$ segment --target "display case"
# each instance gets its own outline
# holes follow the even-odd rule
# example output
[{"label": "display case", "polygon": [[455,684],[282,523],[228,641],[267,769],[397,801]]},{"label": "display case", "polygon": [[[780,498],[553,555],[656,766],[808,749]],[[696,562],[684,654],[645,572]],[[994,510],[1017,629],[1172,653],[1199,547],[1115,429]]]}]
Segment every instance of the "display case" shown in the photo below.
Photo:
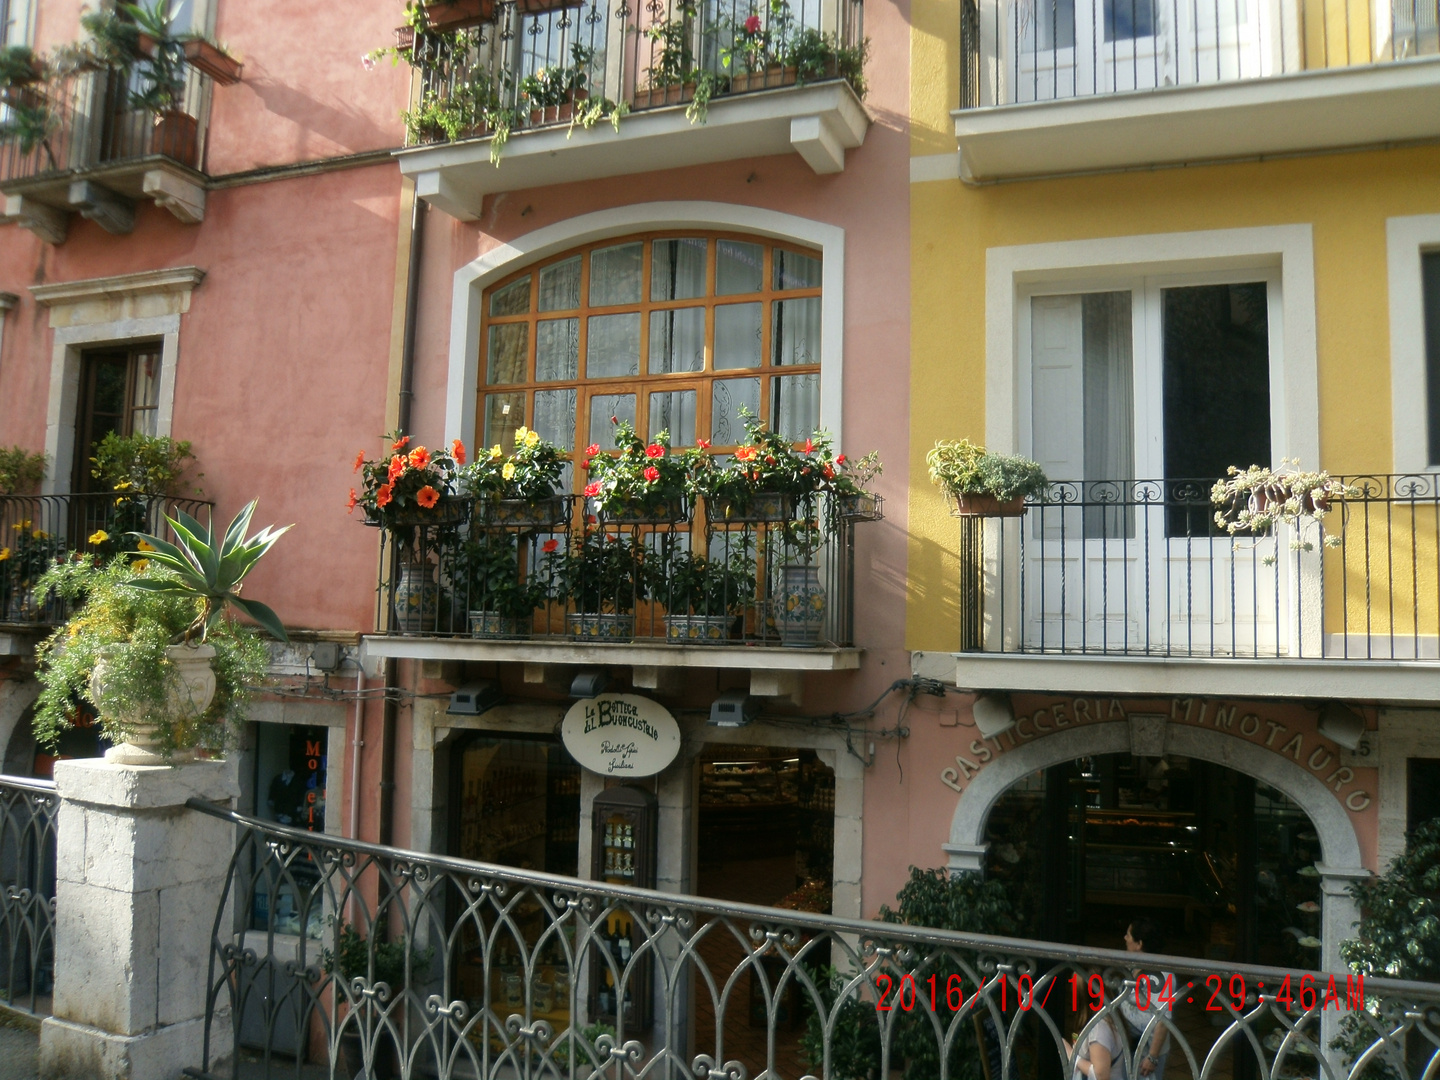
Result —
[{"label": "display case", "polygon": [[[612,884],[655,888],[657,800],[652,793],[636,787],[622,786],[605,789],[593,801],[592,878]],[[653,982],[652,961],[634,963],[634,955],[645,939],[628,910],[614,909],[600,928],[598,946],[609,956],[609,962],[596,955],[590,964],[589,1013],[592,1021],[615,1026],[622,1015],[627,1033],[648,1028],[653,1011],[651,998]]]}]

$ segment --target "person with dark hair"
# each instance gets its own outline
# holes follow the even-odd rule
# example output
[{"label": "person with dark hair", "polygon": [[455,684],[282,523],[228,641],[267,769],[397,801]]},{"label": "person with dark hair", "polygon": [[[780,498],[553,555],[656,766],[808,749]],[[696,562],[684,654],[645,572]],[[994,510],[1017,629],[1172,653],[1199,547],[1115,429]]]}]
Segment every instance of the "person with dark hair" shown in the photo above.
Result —
[{"label": "person with dark hair", "polygon": [[[1142,1080],[1163,1080],[1168,1053],[1169,1032],[1164,1025],[1172,1019],[1173,1000],[1161,1000],[1168,986],[1170,996],[1175,993],[1175,979],[1172,973],[1162,972],[1145,972],[1141,975],[1149,985],[1148,996],[1143,986],[1139,986],[1135,994],[1127,996],[1121,1005],[1121,1011],[1132,1038],[1141,1039],[1147,1026],[1154,1022],[1148,1043],[1136,1069]],[[1142,916],[1133,919],[1127,928],[1124,940],[1127,952],[1163,953],[1165,944],[1161,929],[1153,920]],[[1139,1003],[1147,1000],[1146,1007],[1142,1009]]]}]

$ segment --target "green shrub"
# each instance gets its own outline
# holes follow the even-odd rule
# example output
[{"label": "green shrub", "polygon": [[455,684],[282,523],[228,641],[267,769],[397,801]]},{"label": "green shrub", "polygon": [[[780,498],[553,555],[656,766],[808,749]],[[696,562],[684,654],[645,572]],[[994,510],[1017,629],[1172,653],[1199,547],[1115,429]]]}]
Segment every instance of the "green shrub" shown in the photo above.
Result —
[{"label": "green shrub", "polygon": [[135,434],[123,436],[110,432],[101,440],[92,459],[92,476],[116,491],[132,490],[149,494],[180,495],[184,476],[194,460],[190,441],[178,441],[166,436]]},{"label": "green shrub", "polygon": [[43,479],[48,460],[44,453],[33,453],[18,445],[5,448],[0,446],[0,495],[33,494]]},{"label": "green shrub", "polygon": [[1025,457],[997,454],[963,439],[958,441],[942,440],[937,442],[926,458],[931,481],[952,497],[964,495],[990,495],[1003,502],[1017,498],[1043,495],[1050,483],[1037,463]]}]

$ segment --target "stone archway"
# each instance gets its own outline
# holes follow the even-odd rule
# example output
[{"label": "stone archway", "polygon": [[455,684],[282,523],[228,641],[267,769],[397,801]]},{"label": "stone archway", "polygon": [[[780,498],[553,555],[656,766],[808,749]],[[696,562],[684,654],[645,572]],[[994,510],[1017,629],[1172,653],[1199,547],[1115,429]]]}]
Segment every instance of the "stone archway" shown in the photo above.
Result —
[{"label": "stone archway", "polygon": [[[1349,815],[1321,780],[1304,768],[1256,744],[1212,731],[1179,725],[1167,725],[1165,753],[1203,760],[1245,773],[1280,790],[1307,814],[1319,837],[1323,861],[1316,866],[1322,877],[1322,968],[1335,972],[1346,970],[1339,953],[1339,941],[1353,934],[1359,911],[1346,890],[1352,881],[1370,876],[1362,864],[1359,841]],[[948,841],[943,846],[951,870],[983,870],[986,851],[985,831],[990,813],[1000,796],[1022,778],[1034,772],[1082,756],[1131,752],[1131,728],[1127,722],[1108,722],[1055,733],[1024,743],[998,756],[970,780],[956,803]]]}]

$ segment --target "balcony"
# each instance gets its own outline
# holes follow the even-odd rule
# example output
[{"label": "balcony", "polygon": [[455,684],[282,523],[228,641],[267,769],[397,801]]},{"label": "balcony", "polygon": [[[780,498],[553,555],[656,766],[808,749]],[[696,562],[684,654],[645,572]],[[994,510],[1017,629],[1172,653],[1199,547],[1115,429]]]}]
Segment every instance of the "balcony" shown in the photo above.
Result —
[{"label": "balcony", "polygon": [[5,216],[55,245],[65,240],[70,212],[77,212],[115,235],[133,231],[135,201],[150,198],[187,224],[203,220],[205,201],[204,161],[211,95],[215,79],[190,62],[175,62],[184,90],[177,90],[175,107],[159,111],[139,105],[139,86],[145,79],[136,69],[91,67],[50,75],[46,80],[5,89],[4,136],[0,141],[0,192],[6,196]]},{"label": "balcony", "polygon": [[1437,0],[1209,0],[1198,4],[1177,0],[962,0],[961,108],[954,113],[962,179],[970,182],[1209,161],[1410,142],[1440,136],[1440,115],[1432,106],[1440,86],[1440,37],[1437,33]]},{"label": "balcony", "polygon": [[425,659],[517,662],[535,666],[576,664],[632,666],[636,685],[655,688],[666,670],[687,667],[749,669],[756,696],[797,696],[804,672],[857,669],[860,651],[853,647],[854,528],[882,514],[878,498],[859,508],[832,498],[821,505],[758,513],[699,521],[683,506],[663,520],[599,521],[579,496],[558,498],[525,511],[530,520],[495,521],[480,511],[463,525],[418,527],[384,535],[376,619],[388,632],[365,640],[366,655]]},{"label": "balcony", "polygon": [[0,496],[0,656],[17,651],[16,634],[48,630],[68,619],[70,607],[62,597],[42,595],[34,586],[39,576],[59,559],[80,555],[109,558],[123,550],[135,550],[124,534],[131,531],[170,536],[165,518],[181,510],[196,517],[213,506],[210,502],[161,496],[94,493],[44,496]]},{"label": "balcony", "polygon": [[1360,493],[1292,530],[1281,525],[1273,536],[1228,536],[1214,526],[1209,481],[1059,482],[1015,519],[960,519],[961,621],[957,653],[915,653],[915,670],[969,687],[1108,692],[1123,684],[1127,693],[1218,693],[1223,682],[1250,696],[1349,697],[1425,701],[1440,697],[1440,485],[1434,475],[1345,477]]},{"label": "balcony", "polygon": [[729,0],[697,7],[686,0],[666,0],[640,5],[621,0],[588,0],[583,4],[534,12],[551,4],[500,2],[495,21],[468,31],[419,35],[412,45],[420,108],[408,115],[412,147],[399,155],[402,173],[415,178],[421,197],[462,221],[477,218],[484,194],[796,151],[819,174],[843,171],[846,150],[861,146],[871,120],[863,105],[865,43],[860,0]]}]

